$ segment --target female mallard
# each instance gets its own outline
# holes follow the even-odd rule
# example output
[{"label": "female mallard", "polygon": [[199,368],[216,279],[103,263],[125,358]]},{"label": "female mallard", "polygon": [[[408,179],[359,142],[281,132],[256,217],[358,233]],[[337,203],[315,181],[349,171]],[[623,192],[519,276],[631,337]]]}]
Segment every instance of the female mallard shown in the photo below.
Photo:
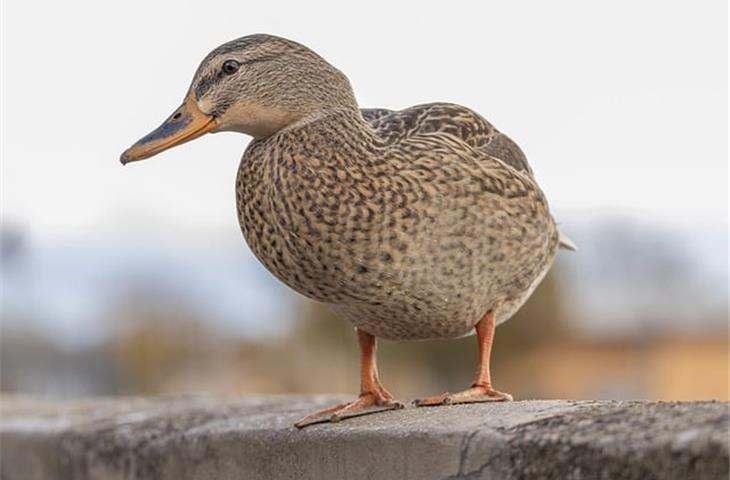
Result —
[{"label": "female mallard", "polygon": [[511,317],[530,295],[549,269],[560,244],[564,245],[545,199],[520,148],[475,112],[459,105],[434,103],[401,110],[359,109],[347,77],[307,47],[283,38],[259,34],[231,41],[213,50],[199,66],[183,104],[160,126],[122,154],[122,164],[143,159],[210,132],[237,131],[254,137],[243,155],[236,181],[237,207],[243,235],[257,258],[283,282],[304,295],[328,304],[355,325],[361,351],[361,393],[355,401],[306,416],[297,426],[402,407],[379,382],[375,357],[375,337],[394,339],[457,338],[476,331],[481,355],[474,384],[463,392],[435,396],[416,401],[417,406],[512,399],[491,387],[489,360],[495,326]]}]

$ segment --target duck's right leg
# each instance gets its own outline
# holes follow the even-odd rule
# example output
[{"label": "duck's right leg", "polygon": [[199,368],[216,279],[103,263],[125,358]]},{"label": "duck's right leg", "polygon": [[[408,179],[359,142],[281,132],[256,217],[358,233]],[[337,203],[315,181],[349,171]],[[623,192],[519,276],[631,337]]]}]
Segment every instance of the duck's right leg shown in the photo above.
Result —
[{"label": "duck's right leg", "polygon": [[346,418],[365,415],[382,411],[403,408],[403,403],[394,400],[392,396],[381,384],[378,375],[376,361],[376,341],[374,336],[356,327],[361,356],[361,387],[359,397],[354,401],[325,409],[306,416],[298,421],[295,425],[298,429],[314,424],[328,422],[336,422]]}]

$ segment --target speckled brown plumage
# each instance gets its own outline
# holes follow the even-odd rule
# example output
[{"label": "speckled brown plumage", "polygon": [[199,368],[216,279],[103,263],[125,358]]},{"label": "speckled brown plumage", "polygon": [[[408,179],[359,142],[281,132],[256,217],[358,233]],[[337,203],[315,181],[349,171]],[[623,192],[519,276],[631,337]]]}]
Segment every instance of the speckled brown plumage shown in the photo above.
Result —
[{"label": "speckled brown plumage", "polygon": [[361,353],[361,393],[356,400],[309,415],[295,425],[299,427],[402,406],[381,384],[377,374],[375,337],[394,339],[452,338],[476,332],[480,358],[473,385],[462,392],[419,399],[418,405],[510,400],[511,396],[492,388],[489,363],[496,325],[510,318],[533,291],[548,270],[559,246],[574,247],[558,230],[526,158],[518,146],[474,111],[455,104],[435,103],[394,111],[380,108],[360,110],[347,77],[306,46],[270,35],[252,35],[225,44],[212,51],[199,66],[183,105],[159,127],[122,154],[122,163],[144,159],[209,132],[232,130],[254,136],[241,161],[235,185],[241,229],[253,253],[279,279],[302,294],[327,304],[355,326]]},{"label": "speckled brown plumage", "polygon": [[486,310],[496,310],[499,323],[509,318],[530,294],[550,266],[558,245],[558,232],[545,200],[519,148],[480,116],[465,107],[448,104],[429,104],[394,112],[341,108],[306,124],[251,143],[241,162],[236,188],[240,223],[247,242],[260,261],[283,282],[306,296],[329,304],[349,321],[378,337],[397,339],[418,339],[462,336],[469,333]]}]

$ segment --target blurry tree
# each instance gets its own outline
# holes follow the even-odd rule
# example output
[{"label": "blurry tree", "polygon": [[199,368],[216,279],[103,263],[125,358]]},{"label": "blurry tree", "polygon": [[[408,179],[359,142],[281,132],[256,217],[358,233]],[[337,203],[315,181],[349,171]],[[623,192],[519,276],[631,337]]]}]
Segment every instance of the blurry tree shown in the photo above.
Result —
[{"label": "blurry tree", "polygon": [[213,352],[217,343],[222,350],[225,346],[204,326],[203,321],[179,302],[168,298],[159,298],[136,291],[127,293],[112,308],[109,317],[115,324],[116,335],[112,338],[111,349],[123,376],[123,390],[129,393],[141,394],[154,393],[167,390],[178,379],[192,369],[200,377],[191,384],[184,385],[182,389],[196,389],[197,385],[204,386],[209,373],[204,371],[216,357]]},{"label": "blurry tree", "polygon": [[19,262],[23,260],[27,247],[27,243],[26,238],[23,232],[20,228],[9,225],[3,225],[0,228],[0,270],[5,271],[9,269]]}]

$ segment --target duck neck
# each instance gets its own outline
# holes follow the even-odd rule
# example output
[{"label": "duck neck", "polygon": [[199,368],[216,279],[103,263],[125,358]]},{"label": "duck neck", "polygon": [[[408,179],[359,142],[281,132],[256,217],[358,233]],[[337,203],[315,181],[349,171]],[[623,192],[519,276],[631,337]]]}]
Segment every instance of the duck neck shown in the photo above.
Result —
[{"label": "duck neck", "polygon": [[319,110],[303,116],[299,119],[281,130],[277,135],[300,130],[305,130],[322,134],[334,134],[335,132],[352,136],[368,136],[372,133],[372,129],[369,124],[365,121],[358,107],[343,107],[338,107]]},{"label": "duck neck", "polygon": [[357,107],[339,107],[326,110],[321,110],[302,117],[265,140],[270,145],[277,144],[282,154],[287,155],[293,155],[299,158],[310,159],[315,163],[329,159],[335,160],[339,163],[366,163],[373,160],[373,150],[382,143],[376,131],[365,120]]}]

